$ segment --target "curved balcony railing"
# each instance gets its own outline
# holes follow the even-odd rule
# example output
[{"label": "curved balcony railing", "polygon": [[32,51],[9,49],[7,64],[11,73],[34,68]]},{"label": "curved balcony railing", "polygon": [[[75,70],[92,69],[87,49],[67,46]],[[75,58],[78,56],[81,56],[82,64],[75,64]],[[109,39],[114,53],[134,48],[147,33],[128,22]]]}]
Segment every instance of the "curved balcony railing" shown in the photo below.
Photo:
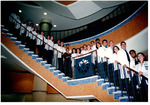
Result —
[{"label": "curved balcony railing", "polygon": [[[56,57],[56,58],[54,57],[52,64],[54,66],[62,72],[66,74],[65,75],[70,77],[71,78],[76,78],[74,79],[81,78],[93,75],[98,75],[100,79],[101,78],[104,79],[104,82],[108,82],[109,86],[110,87],[114,86],[115,87],[115,91],[117,90],[121,90],[122,96],[127,95],[129,100],[135,99],[133,100],[135,101],[140,100],[144,101],[148,99],[144,97],[143,98],[143,94],[149,95],[147,93],[147,83],[148,79],[147,77],[143,75],[139,75],[137,71],[129,67],[123,67],[119,62],[115,63],[108,63],[109,58],[100,58],[102,62],[98,62],[98,60],[94,61],[94,62],[92,61],[93,53],[97,53],[97,50],[92,51],[84,54],[81,54],[77,56],[73,57],[67,56],[62,52],[47,43],[39,38],[31,32],[26,29],[28,28],[25,27],[15,19],[12,17],[16,22],[16,23],[21,25],[24,29],[30,33],[46,45],[47,45],[52,48],[53,48],[53,50],[57,52]],[[124,81],[121,77],[120,74],[121,69],[122,69],[124,77]],[[61,53],[61,57],[62,56],[58,61],[58,53]],[[114,70],[114,65],[117,64],[117,70]],[[126,70],[129,70],[128,74],[127,72],[126,74]],[[141,86],[141,81],[144,85]],[[105,62],[102,60],[106,59],[106,61]],[[74,65],[72,65],[72,62],[74,62]],[[127,93],[124,93],[124,91],[127,91]],[[92,65],[95,64],[95,67]],[[96,59],[98,59],[97,57],[96,55]],[[84,74],[89,73],[86,75]],[[126,76],[129,75],[129,77]],[[139,95],[138,97],[137,94]],[[73,77],[72,75],[73,73]],[[134,77],[133,75],[134,73]],[[142,77],[142,81],[141,79]],[[138,91],[138,93],[136,92]],[[72,69],[74,70],[71,70]],[[81,74],[83,75],[80,75]]]},{"label": "curved balcony railing", "polygon": [[85,25],[83,26],[78,27],[71,29],[63,30],[59,30],[51,31],[51,35],[55,36],[54,41],[56,42],[58,39],[63,41],[64,42],[70,42],[79,40],[87,38],[101,33],[109,29],[118,24],[124,20],[136,11],[139,7],[143,5],[146,1],[131,1],[127,2],[123,4],[118,6],[117,8],[107,15],[101,18],[100,19],[93,22]]}]

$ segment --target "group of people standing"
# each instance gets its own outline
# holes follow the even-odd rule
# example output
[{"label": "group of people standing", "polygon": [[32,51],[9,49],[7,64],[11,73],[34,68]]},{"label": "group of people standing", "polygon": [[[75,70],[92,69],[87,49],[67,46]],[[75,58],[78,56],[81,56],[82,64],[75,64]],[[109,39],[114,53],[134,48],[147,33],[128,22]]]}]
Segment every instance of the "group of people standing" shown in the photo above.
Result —
[{"label": "group of people standing", "polygon": [[[32,52],[33,50],[35,54],[36,52],[36,47],[38,50],[38,56],[43,58],[43,60],[46,60],[48,64],[52,64],[52,65],[57,67],[60,70],[66,74],[64,75],[71,77],[72,79],[74,68],[74,61],[71,59],[73,58],[83,54],[83,55],[87,53],[92,52],[92,57],[91,59],[95,69],[94,70],[94,74],[97,74],[101,76],[99,72],[99,68],[98,64],[102,62],[103,62],[104,66],[104,72],[107,78],[108,76],[107,67],[107,63],[112,65],[112,62],[114,66],[114,70],[116,77],[120,76],[122,85],[124,90],[126,89],[125,82],[126,77],[129,84],[131,80],[130,75],[130,70],[126,68],[129,67],[136,70],[140,76],[144,75],[144,76],[148,78],[148,61],[145,61],[145,55],[141,52],[139,52],[136,56],[136,51],[134,50],[130,50],[129,53],[126,49],[126,42],[122,41],[120,44],[121,49],[119,49],[119,47],[114,45],[114,41],[110,40],[108,46],[108,42],[106,39],[102,40],[102,44],[100,43],[100,39],[97,38],[95,41],[91,41],[90,44],[85,44],[79,48],[72,48],[72,51],[69,47],[68,43],[64,48],[64,43],[59,40],[58,40],[56,44],[54,44],[53,37],[48,35],[46,39],[46,37],[44,37],[44,32],[42,31],[41,30],[40,35],[37,31],[37,27],[34,27],[34,23],[30,23],[30,26],[28,26],[28,22],[21,23],[22,19],[17,16],[13,12],[9,18],[10,23],[11,23],[10,27],[14,27],[15,28],[14,35],[18,38],[16,39],[21,40],[21,43],[26,45],[27,48],[28,46]],[[148,85],[148,81],[144,82],[143,78],[138,76],[139,84],[140,82],[142,88],[143,84],[144,84]],[[134,72],[131,72],[133,80],[137,79]],[[110,70],[110,81],[112,81],[112,69],[108,69]],[[120,75],[118,75],[118,74],[118,69],[120,73]],[[118,64],[119,63],[122,65],[118,66]],[[117,85],[119,85],[119,82],[117,82]],[[65,66],[62,65],[66,64],[65,65]]]}]

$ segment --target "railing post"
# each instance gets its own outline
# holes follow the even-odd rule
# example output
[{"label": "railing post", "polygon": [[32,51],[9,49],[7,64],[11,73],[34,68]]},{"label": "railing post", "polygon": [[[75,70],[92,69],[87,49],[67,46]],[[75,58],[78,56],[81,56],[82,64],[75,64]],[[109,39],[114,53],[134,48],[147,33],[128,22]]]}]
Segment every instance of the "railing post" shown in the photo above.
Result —
[{"label": "railing post", "polygon": [[[135,92],[135,88],[133,87],[135,87],[132,76],[132,73],[129,69],[129,72],[131,80],[131,84],[133,92],[134,100],[136,100]],[[129,91],[130,95],[132,95],[131,91]],[[129,89],[131,90],[130,87]]]},{"label": "railing post", "polygon": [[[128,84],[129,81],[126,76],[125,67],[123,67],[123,70],[125,82],[125,88],[126,88],[129,101],[130,101],[130,98],[128,85],[129,83]],[[124,87],[123,86],[123,88],[124,88]]]},{"label": "railing post", "polygon": [[121,94],[123,97],[123,89],[122,84],[120,71],[121,69],[119,66],[119,64],[117,64],[118,72],[119,81],[119,85],[121,90]]},{"label": "railing post", "polygon": [[110,67],[109,69],[110,65],[108,65],[108,59],[106,59],[107,72],[108,75],[109,87],[111,87],[111,83],[110,76],[110,72],[111,68]]}]

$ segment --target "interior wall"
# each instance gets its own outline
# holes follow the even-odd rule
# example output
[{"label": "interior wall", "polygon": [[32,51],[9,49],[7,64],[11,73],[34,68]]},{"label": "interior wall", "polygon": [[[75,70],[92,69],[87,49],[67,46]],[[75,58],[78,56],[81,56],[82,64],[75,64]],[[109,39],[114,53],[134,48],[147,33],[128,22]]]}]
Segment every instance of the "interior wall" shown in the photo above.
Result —
[{"label": "interior wall", "polygon": [[[120,28],[106,35],[99,38],[101,43],[103,39],[107,39],[108,41],[113,40],[115,44],[117,44],[130,38],[138,33],[144,29],[148,26],[148,10],[146,7],[143,11],[130,21],[126,24]],[[85,44],[90,44],[91,41],[88,42],[79,44],[73,45],[70,46],[71,50],[73,48],[79,48]]]}]

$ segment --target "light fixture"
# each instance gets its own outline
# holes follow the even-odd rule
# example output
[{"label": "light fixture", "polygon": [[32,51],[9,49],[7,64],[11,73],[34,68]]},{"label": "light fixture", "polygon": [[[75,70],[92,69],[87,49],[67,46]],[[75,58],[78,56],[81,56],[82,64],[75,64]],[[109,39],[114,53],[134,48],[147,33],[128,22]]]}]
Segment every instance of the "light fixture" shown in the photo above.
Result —
[{"label": "light fixture", "polygon": [[57,25],[53,25],[53,27],[57,27]]},{"label": "light fixture", "polygon": [[19,10],[19,13],[22,13],[22,10]]},{"label": "light fixture", "polygon": [[44,12],[44,15],[47,15],[47,12]]},{"label": "light fixture", "polygon": [[36,26],[39,26],[39,24],[36,24]]}]

